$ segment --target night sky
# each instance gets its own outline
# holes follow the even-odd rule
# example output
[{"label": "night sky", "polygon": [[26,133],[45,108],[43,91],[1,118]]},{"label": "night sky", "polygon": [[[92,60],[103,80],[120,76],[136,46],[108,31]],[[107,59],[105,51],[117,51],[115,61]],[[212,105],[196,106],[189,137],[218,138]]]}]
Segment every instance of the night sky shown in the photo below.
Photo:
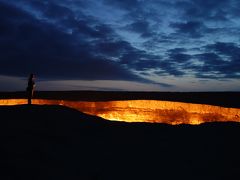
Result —
[{"label": "night sky", "polygon": [[116,90],[139,91],[240,91],[240,0],[234,0],[0,0],[0,91],[18,91],[25,90],[29,74],[33,72],[36,76],[37,90]]}]

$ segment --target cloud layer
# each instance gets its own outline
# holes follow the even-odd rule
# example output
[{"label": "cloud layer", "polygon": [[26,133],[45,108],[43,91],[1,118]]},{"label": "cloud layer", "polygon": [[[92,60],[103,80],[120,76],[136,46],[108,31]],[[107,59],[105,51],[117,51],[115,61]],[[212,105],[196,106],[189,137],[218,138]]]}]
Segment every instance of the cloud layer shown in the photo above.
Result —
[{"label": "cloud layer", "polygon": [[102,0],[96,1],[46,0],[42,1],[26,0],[20,0],[14,3],[6,0],[0,0],[0,44],[2,53],[0,55],[0,75],[24,77],[32,71],[45,80],[103,80],[130,81],[157,84],[163,87],[173,87],[174,83],[160,80],[164,77],[182,78],[189,77],[196,80],[224,80],[229,81],[240,78],[240,41],[239,37],[240,29],[240,3],[236,0],[212,0],[208,1],[196,0],[151,0],[147,1],[139,0]]}]

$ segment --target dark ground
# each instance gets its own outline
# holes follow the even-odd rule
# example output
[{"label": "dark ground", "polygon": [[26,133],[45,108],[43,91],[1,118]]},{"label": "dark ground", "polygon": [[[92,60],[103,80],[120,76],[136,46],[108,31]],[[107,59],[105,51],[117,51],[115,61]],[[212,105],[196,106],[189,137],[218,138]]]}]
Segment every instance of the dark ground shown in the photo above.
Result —
[{"label": "dark ground", "polygon": [[[240,108],[240,92],[119,92],[115,91],[111,92],[107,91],[37,91],[34,96],[34,98],[54,99],[73,100],[80,101],[78,100],[87,101],[99,101],[122,100],[137,100],[141,99],[154,100],[162,100],[173,101],[184,102],[195,103],[215,105],[226,107],[233,107]],[[26,98],[26,92],[0,92],[0,99],[17,98]]]},{"label": "dark ground", "polygon": [[240,146],[239,142],[240,134],[240,123],[212,123],[195,126],[186,125],[174,126],[162,124],[130,123],[110,122],[97,117],[87,115],[71,109],[59,106],[34,106],[22,105],[23,106],[0,107],[0,111],[1,119],[0,124],[1,146],[1,158],[2,170],[0,179],[19,180],[51,180],[143,180],[174,180],[178,179],[189,180],[240,180]]}]

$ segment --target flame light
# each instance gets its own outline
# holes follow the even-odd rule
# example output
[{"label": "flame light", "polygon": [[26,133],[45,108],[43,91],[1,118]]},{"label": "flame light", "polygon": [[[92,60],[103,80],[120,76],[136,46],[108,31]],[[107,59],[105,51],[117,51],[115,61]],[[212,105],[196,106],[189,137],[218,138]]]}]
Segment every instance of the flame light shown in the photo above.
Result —
[{"label": "flame light", "polygon": [[[131,122],[138,122],[161,123],[166,123],[174,125],[181,124],[191,124],[195,125],[200,124],[206,122],[227,121],[231,121],[240,122],[240,109],[236,108],[227,108],[216,106],[200,104],[185,103],[179,102],[162,101],[156,100],[137,100],[117,101],[95,102],[76,101],[58,100],[33,99],[33,104],[50,105],[61,105],[73,108],[90,115],[95,115],[109,120]],[[0,99],[0,105],[12,105],[27,104],[27,99]]]}]

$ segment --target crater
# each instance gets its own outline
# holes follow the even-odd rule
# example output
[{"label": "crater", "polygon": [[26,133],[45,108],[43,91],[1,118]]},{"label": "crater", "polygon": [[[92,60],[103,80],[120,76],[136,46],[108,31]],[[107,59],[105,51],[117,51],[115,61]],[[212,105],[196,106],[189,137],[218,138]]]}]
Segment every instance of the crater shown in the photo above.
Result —
[{"label": "crater", "polygon": [[[189,124],[196,125],[207,122],[240,122],[240,108],[229,108],[218,106],[209,105],[167,101],[155,100],[132,100],[110,101],[91,102],[87,101],[78,101],[60,100],[38,99],[33,99],[32,103],[40,105],[60,105],[65,106],[76,109],[87,114],[98,116],[108,120],[118,121],[133,122],[163,123],[174,125],[183,124]],[[27,99],[0,99],[0,105],[12,105],[27,104]]]}]

